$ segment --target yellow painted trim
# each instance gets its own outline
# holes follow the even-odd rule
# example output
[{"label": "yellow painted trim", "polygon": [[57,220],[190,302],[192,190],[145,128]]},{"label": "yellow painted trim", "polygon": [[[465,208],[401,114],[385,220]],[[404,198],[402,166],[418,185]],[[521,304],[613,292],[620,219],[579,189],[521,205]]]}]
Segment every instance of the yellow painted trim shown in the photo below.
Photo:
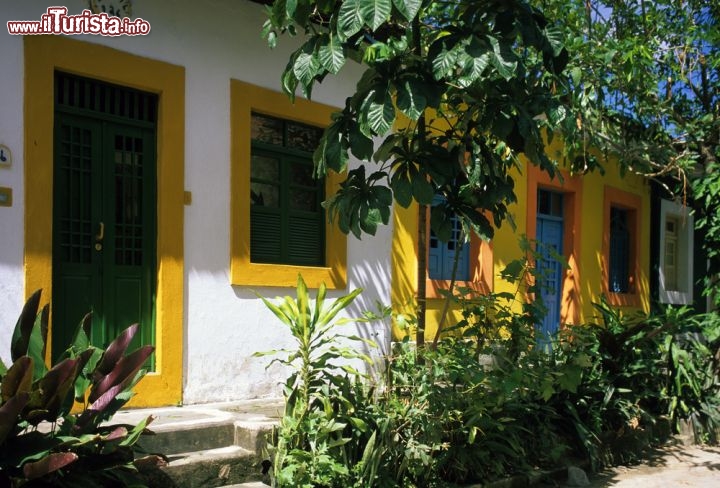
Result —
[{"label": "yellow painted trim", "polygon": [[[319,126],[327,126],[336,108],[298,98],[293,105],[284,94],[232,79],[230,84],[231,100],[231,252],[230,275],[231,283],[235,285],[269,286],[292,287],[296,285],[298,273],[302,275],[308,286],[316,288],[323,282],[330,288],[343,289],[347,283],[347,237],[334,225],[326,223],[326,267],[311,267],[252,263],[250,259],[250,200],[251,112],[255,111],[281,118]],[[326,178],[326,195],[333,195],[341,180],[341,176],[333,173]]]},{"label": "yellow painted trim", "polygon": [[135,388],[137,395],[131,402],[131,406],[155,406],[179,403],[182,398],[184,290],[183,228],[184,218],[184,86],[185,72],[183,67],[141,57],[106,47],[58,36],[27,36],[24,40],[25,66],[25,266],[25,295],[29,296],[36,289],[43,288],[45,301],[52,297],[52,197],[53,165],[53,123],[54,115],[53,94],[54,70],[61,70],[159,94],[160,100],[157,135],[158,206],[156,324],[156,371],[147,375]]}]

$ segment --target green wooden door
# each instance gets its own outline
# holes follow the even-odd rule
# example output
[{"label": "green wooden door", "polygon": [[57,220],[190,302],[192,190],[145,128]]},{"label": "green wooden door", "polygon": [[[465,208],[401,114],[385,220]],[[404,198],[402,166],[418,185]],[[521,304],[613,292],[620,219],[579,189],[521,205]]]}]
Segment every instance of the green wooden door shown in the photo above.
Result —
[{"label": "green wooden door", "polygon": [[104,346],[129,324],[140,323],[140,329],[131,347],[154,343],[154,306],[156,266],[156,176],[155,129],[147,124],[128,122],[103,112],[70,109],[56,104],[53,207],[53,356],[57,358],[67,346],[78,323],[87,312],[93,311],[92,343]]}]

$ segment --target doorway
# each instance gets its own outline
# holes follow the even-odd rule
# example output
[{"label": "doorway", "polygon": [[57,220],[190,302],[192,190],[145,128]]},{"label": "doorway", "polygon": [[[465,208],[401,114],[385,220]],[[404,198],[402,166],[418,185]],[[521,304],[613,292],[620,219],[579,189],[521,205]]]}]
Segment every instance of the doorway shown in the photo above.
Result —
[{"label": "doorway", "polygon": [[539,276],[539,293],[547,312],[537,329],[538,344],[548,346],[550,339],[559,331],[562,288],[562,264],[557,258],[563,254],[563,230],[564,194],[544,189],[537,189],[537,200],[536,237],[539,244],[538,249],[540,256],[537,265]]},{"label": "doorway", "polygon": [[130,324],[139,323],[140,327],[131,347],[155,343],[155,305],[157,240],[156,153],[157,95],[56,71],[54,83],[53,222],[52,248],[53,330],[53,355],[56,360],[70,343],[77,326],[86,313],[92,312],[91,342],[103,348]]}]

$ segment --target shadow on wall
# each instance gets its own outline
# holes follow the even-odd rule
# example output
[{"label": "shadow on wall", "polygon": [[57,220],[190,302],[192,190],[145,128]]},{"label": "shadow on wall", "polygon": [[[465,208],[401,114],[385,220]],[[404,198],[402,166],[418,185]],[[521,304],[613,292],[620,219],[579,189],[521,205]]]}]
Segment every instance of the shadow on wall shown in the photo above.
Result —
[{"label": "shadow on wall", "polygon": [[[350,289],[363,288],[362,292],[348,309],[348,317],[361,317],[364,312],[372,312],[380,315],[382,308],[390,305],[390,289],[392,280],[389,257],[373,261],[364,260],[355,264],[348,270]],[[377,348],[372,348],[367,345],[363,346],[367,354],[373,359],[375,368],[383,366],[385,357],[389,355],[392,335],[392,322],[390,316],[368,322],[358,322],[356,326],[358,335],[377,344]]]}]

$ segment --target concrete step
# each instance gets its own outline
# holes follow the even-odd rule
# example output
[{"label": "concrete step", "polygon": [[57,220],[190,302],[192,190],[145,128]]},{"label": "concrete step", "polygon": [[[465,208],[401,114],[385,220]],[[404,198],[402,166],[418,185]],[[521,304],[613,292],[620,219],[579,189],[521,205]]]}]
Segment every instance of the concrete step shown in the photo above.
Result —
[{"label": "concrete step", "polygon": [[168,460],[167,466],[146,473],[151,488],[210,488],[240,484],[246,488],[268,486],[261,483],[257,485],[246,484],[270,480],[261,474],[261,461],[267,457],[266,436],[278,422],[283,410],[282,400],[259,400],[255,401],[147,409],[137,409],[118,412],[110,423],[135,424],[151,415],[155,418],[149,426],[154,435],[142,435],[137,445],[145,452],[165,455]]},{"label": "concrete step", "polygon": [[247,482],[249,483],[244,483],[231,485],[227,485],[220,488],[266,488],[271,485],[261,482]]},{"label": "concrete step", "polygon": [[148,428],[154,434],[142,436],[138,444],[144,450],[149,453],[160,453],[166,455],[219,448],[231,445],[239,446],[261,455],[266,445],[265,437],[278,422],[283,410],[282,400],[272,399],[270,400],[259,400],[148,409],[136,409],[119,411],[112,420],[113,424],[134,424],[151,415],[155,418]]},{"label": "concrete step", "polygon": [[237,446],[228,446],[223,448],[207,450],[178,454],[170,457],[168,465],[161,468],[152,481],[153,488],[211,488],[262,480],[260,459],[252,452]]}]

